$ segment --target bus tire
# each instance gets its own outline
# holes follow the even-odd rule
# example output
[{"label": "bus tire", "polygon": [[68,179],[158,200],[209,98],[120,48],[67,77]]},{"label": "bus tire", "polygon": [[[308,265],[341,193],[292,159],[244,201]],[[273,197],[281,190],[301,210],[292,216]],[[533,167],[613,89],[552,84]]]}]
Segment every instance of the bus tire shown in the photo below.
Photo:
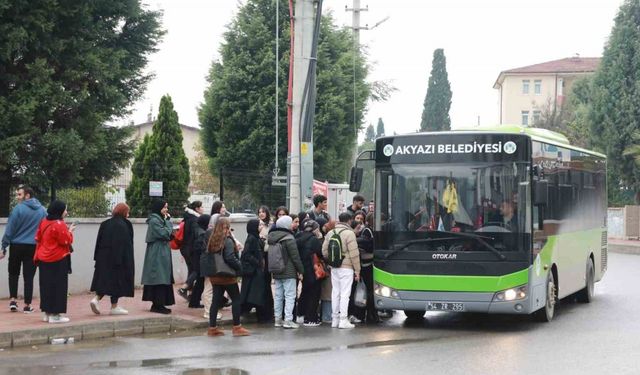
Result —
[{"label": "bus tire", "polygon": [[545,304],[543,308],[535,312],[534,315],[535,320],[541,322],[551,322],[555,314],[555,309],[557,301],[557,288],[555,279],[552,271],[550,269],[547,276],[546,287],[546,293]]},{"label": "bus tire", "polygon": [[586,273],[585,277],[586,283],[585,288],[579,291],[576,295],[578,302],[585,303],[589,303],[593,300],[594,296],[594,282],[595,274],[593,262],[590,257],[587,262],[586,269]]},{"label": "bus tire", "polygon": [[407,317],[407,319],[412,320],[418,320],[423,319],[424,316],[426,311],[425,310],[419,311],[408,310],[404,310],[404,312]]}]

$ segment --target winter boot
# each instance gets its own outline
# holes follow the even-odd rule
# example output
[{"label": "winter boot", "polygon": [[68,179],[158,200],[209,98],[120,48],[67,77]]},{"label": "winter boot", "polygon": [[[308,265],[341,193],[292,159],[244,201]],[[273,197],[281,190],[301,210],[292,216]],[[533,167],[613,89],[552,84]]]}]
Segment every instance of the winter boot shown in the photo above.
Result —
[{"label": "winter boot", "polygon": [[218,327],[209,327],[207,333],[208,336],[222,336],[224,335],[224,331]]},{"label": "winter boot", "polygon": [[249,336],[250,334],[250,332],[241,325],[236,325],[238,326],[233,326],[232,331],[233,336],[239,337],[240,336]]}]

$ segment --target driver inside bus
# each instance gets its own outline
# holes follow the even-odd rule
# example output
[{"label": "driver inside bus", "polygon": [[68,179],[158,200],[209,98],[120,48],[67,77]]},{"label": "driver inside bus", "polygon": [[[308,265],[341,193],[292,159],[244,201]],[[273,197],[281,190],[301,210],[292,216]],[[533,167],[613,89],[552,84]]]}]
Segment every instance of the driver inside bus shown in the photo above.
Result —
[{"label": "driver inside bus", "polygon": [[502,217],[504,228],[512,232],[517,232],[518,230],[517,217],[513,202],[509,200],[504,200],[500,206],[500,213]]}]

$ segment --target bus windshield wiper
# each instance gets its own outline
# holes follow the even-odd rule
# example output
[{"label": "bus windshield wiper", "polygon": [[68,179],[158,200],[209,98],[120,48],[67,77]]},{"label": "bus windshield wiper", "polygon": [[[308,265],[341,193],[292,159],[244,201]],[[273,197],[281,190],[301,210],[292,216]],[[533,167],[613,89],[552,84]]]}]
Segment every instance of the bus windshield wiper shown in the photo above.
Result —
[{"label": "bus windshield wiper", "polygon": [[494,238],[492,237],[479,235],[474,233],[440,231],[449,235],[454,235],[459,237],[475,239],[490,251],[496,255],[500,260],[506,260],[506,256],[489,243],[484,240],[487,239],[493,240]]},{"label": "bus windshield wiper", "polygon": [[387,259],[392,255],[405,249],[408,247],[416,244],[432,242],[436,241],[449,240],[457,239],[459,237],[439,237],[437,238],[427,238],[411,240],[404,243],[399,247],[394,249],[394,250],[387,254],[384,258]]}]

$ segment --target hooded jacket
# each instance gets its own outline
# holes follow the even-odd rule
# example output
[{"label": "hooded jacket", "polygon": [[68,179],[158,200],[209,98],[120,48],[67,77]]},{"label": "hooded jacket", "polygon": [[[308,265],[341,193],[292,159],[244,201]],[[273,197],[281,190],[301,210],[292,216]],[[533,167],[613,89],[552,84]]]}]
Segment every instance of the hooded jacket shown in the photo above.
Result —
[{"label": "hooded jacket", "polygon": [[281,228],[275,228],[270,231],[268,235],[268,244],[271,246],[279,242],[280,242],[286,253],[286,266],[284,272],[277,274],[273,272],[273,279],[282,279],[297,278],[297,274],[304,274],[304,268],[297,247],[295,238],[293,237],[293,233],[289,230]]},{"label": "hooded jacket", "polygon": [[5,249],[12,244],[17,244],[36,245],[35,236],[41,221],[46,215],[46,211],[39,201],[35,198],[31,198],[18,204],[12,211],[8,219],[7,225],[2,240],[2,249]]}]

